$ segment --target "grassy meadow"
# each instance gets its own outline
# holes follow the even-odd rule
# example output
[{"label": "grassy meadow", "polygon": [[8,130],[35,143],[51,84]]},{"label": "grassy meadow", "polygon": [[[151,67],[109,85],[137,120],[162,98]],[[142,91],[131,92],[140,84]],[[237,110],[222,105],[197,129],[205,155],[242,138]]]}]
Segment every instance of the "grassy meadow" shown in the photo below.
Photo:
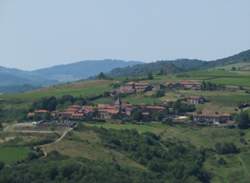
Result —
[{"label": "grassy meadow", "polygon": [[1,147],[0,145],[0,161],[1,161],[8,164],[13,163],[17,161],[24,160],[26,158],[27,158],[29,151],[30,151],[29,148],[25,147]]}]

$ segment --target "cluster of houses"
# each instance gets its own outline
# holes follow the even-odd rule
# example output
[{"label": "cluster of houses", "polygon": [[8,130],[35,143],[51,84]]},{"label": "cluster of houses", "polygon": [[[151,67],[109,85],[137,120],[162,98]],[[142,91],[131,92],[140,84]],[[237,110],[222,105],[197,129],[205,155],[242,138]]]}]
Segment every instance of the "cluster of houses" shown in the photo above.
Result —
[{"label": "cluster of houses", "polygon": [[[28,113],[28,118],[33,119],[36,117],[46,118],[48,116],[56,120],[83,120],[87,119],[106,120],[113,119],[114,117],[125,116],[129,117],[132,115],[132,111],[136,109],[140,111],[143,119],[150,119],[153,113],[164,113],[167,108],[167,105],[132,105],[128,103],[123,103],[118,96],[118,98],[113,104],[108,104],[86,105],[83,106],[79,105],[72,105],[62,111],[55,111],[51,112],[43,109],[39,110],[35,110],[34,112]],[[226,123],[231,120],[230,114],[213,114],[205,112],[203,113],[197,113],[187,114],[187,118],[182,118],[186,121],[188,119],[195,123],[212,124],[222,123]],[[153,90],[155,87],[146,82],[129,82],[124,85],[116,89],[111,92],[111,96],[116,97],[120,94],[132,94],[141,93]],[[170,89],[180,89],[201,90],[201,85],[198,81],[185,80],[180,82],[172,83],[166,83],[165,86]],[[207,100],[201,96],[190,96],[182,99],[182,101],[192,105],[204,104]],[[173,119],[181,116],[176,116],[171,118]]]},{"label": "cluster of houses", "polygon": [[120,94],[130,94],[141,93],[145,92],[150,91],[153,89],[153,86],[146,82],[129,82],[124,85],[116,89],[112,92],[113,95]]},{"label": "cluster of houses", "polygon": [[191,80],[182,80],[184,81],[173,82],[169,82],[165,84],[167,88],[172,89],[178,89],[193,90],[201,90],[201,83],[199,81]]},{"label": "cluster of houses", "polygon": [[166,108],[162,106],[158,105],[132,105],[128,103],[123,103],[119,98],[112,104],[98,104],[95,106],[88,106],[72,105],[67,108],[63,111],[56,111],[50,112],[47,110],[36,110],[32,113],[28,113],[28,118],[33,119],[35,118],[33,117],[39,117],[43,118],[43,117],[48,115],[52,117],[53,119],[57,119],[66,120],[66,119],[73,120],[81,120],[88,119],[93,118],[91,119],[107,120],[111,119],[118,115],[129,116],[127,117],[131,116],[133,110],[136,109],[140,109],[141,112],[142,110],[142,115],[146,117],[150,116],[152,113],[157,112],[163,112]]},{"label": "cluster of houses", "polygon": [[208,111],[204,111],[201,113],[194,113],[192,116],[192,120],[194,123],[203,124],[212,124],[216,125],[228,123],[232,122],[232,116],[230,114],[226,113],[212,113]]},{"label": "cluster of houses", "polygon": [[[132,94],[141,93],[153,90],[156,87],[146,82],[129,82],[124,85],[112,91],[113,96],[114,95],[119,94]],[[193,80],[182,80],[184,81],[173,82],[169,82],[164,84],[163,86],[169,89],[177,89],[194,90],[200,90],[201,88],[201,83],[197,81]]]}]

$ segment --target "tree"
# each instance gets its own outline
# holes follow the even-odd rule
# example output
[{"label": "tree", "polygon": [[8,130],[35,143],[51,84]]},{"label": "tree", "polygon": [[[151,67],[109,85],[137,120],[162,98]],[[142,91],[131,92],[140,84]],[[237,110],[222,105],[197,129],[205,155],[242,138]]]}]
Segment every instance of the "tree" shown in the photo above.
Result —
[{"label": "tree", "polygon": [[47,107],[46,105],[47,110],[52,111],[56,110],[57,102],[57,101],[56,97],[53,96],[49,98],[47,102]]},{"label": "tree", "polygon": [[155,96],[159,98],[165,96],[165,90],[161,89],[159,90],[157,90]]},{"label": "tree", "polygon": [[131,115],[133,120],[140,121],[141,121],[142,117],[142,113],[141,110],[137,109],[136,109],[132,111],[132,115]]},{"label": "tree", "polygon": [[150,73],[152,72],[148,73],[147,79],[149,80],[153,80],[154,78],[152,73]]},{"label": "tree", "polygon": [[4,167],[5,166],[4,162],[1,162],[0,160],[0,172]]},{"label": "tree", "polygon": [[239,149],[232,143],[216,143],[215,146],[215,151],[219,154],[234,154],[239,152]]},{"label": "tree", "polygon": [[108,79],[108,78],[102,71],[97,77],[97,79],[103,80]]},{"label": "tree", "polygon": [[250,127],[250,117],[248,113],[249,112],[243,111],[245,112],[242,112],[237,116],[236,121],[238,121],[238,127],[241,129],[246,129]]}]

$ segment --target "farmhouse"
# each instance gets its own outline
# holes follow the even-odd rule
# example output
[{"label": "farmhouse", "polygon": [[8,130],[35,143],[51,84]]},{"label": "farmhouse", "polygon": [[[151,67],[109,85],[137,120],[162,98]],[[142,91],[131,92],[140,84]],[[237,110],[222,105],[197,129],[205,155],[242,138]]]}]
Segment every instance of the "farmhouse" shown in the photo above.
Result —
[{"label": "farmhouse", "polygon": [[206,100],[204,97],[200,96],[191,96],[189,97],[188,97],[185,99],[187,103],[188,102],[190,104],[196,105],[199,104],[203,104],[207,101]]},{"label": "farmhouse", "polygon": [[122,86],[114,91],[116,92],[114,93],[123,94],[132,94],[136,92],[136,90],[131,86]]},{"label": "farmhouse", "polygon": [[69,106],[65,111],[61,112],[58,113],[58,117],[62,118],[63,119],[72,119],[79,120],[84,118],[85,116],[84,111],[83,111],[81,106],[79,105],[71,105],[73,106]]},{"label": "farmhouse", "polygon": [[200,90],[201,88],[201,83],[197,81],[191,80],[181,80],[183,81],[175,82],[169,82],[165,84],[166,87],[170,89],[184,89],[189,90],[187,89],[192,90],[190,89],[195,90]]},{"label": "farmhouse", "polygon": [[120,109],[116,107],[118,106],[108,104],[98,104],[97,109],[98,113],[98,117],[101,119],[108,120],[106,119],[110,119],[115,115],[119,114],[120,110]]},{"label": "farmhouse", "polygon": [[142,106],[143,109],[150,112],[163,112],[165,109],[165,107],[156,105],[145,105],[147,106]]},{"label": "farmhouse", "polygon": [[33,111],[35,112],[29,112],[27,115],[28,118],[31,119],[36,117],[39,118],[45,118],[50,115],[50,112],[48,110],[40,109],[38,110]]},{"label": "farmhouse", "polygon": [[211,114],[207,113],[203,113],[201,114],[193,114],[193,122],[198,123],[211,124],[215,124],[226,123],[230,121],[231,117],[231,115],[229,114],[217,114],[219,113]]},{"label": "farmhouse", "polygon": [[127,83],[123,86],[122,86],[114,91],[115,93],[122,94],[127,94],[140,93],[148,91],[151,91],[153,87],[148,83],[146,82],[131,82]]},{"label": "farmhouse", "polygon": [[179,83],[181,87],[181,88],[186,89],[200,90],[201,88],[201,83],[196,81],[190,80],[182,80],[184,81],[180,81]]},{"label": "farmhouse", "polygon": [[130,104],[122,104],[122,109],[121,107],[122,112],[121,110],[122,114],[129,116],[131,116],[132,112],[134,108],[134,106]]}]

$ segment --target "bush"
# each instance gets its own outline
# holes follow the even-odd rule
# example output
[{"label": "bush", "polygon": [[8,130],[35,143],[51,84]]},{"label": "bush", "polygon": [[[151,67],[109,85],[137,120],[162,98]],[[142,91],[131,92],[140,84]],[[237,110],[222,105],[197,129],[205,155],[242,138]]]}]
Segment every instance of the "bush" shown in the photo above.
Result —
[{"label": "bush", "polygon": [[249,116],[248,112],[244,111],[245,112],[241,112],[236,118],[237,123],[238,121],[238,127],[241,129],[246,129],[250,127],[250,114]]},{"label": "bush", "polygon": [[157,91],[156,92],[155,96],[159,98],[165,96],[165,91],[162,89],[161,89]]},{"label": "bush", "polygon": [[215,151],[219,154],[234,154],[239,153],[239,149],[232,143],[216,143],[215,146]]},{"label": "bush", "polygon": [[4,162],[1,162],[0,160],[0,172],[4,167],[5,166]]}]

